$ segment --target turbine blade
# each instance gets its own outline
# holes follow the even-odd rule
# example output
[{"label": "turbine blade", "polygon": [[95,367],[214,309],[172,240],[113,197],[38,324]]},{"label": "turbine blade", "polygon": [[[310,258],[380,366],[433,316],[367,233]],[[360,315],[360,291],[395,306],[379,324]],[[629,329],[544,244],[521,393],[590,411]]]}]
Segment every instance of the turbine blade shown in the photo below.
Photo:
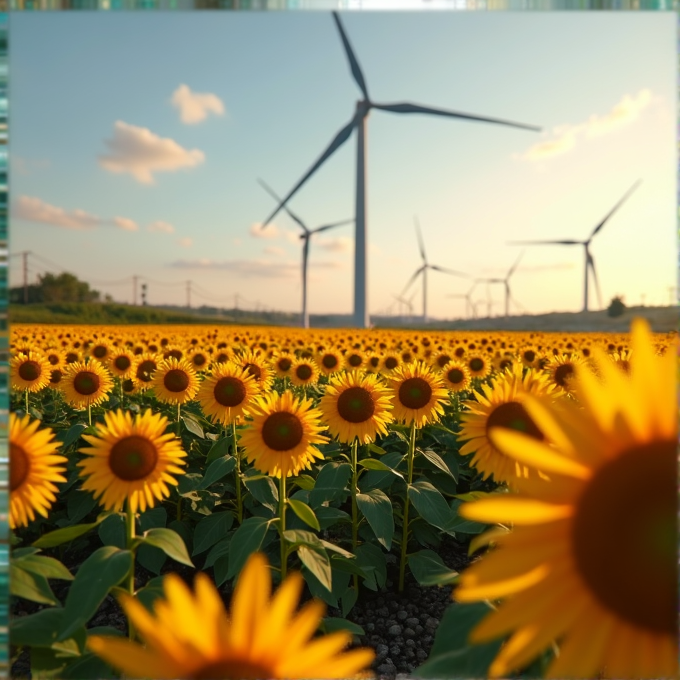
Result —
[{"label": "turbine blade", "polygon": [[340,34],[343,44],[350,66],[351,72],[356,82],[360,88],[366,100],[370,100],[364,77],[357,59],[353,51],[337,12],[333,12],[333,17]]},{"label": "turbine blade", "polygon": [[274,211],[263,224],[262,229],[270,222],[287,203],[292,197],[313,174],[340,146],[346,142],[354,128],[357,124],[359,119],[356,113],[349,123],[339,131],[326,149],[302,178],[288,194]]},{"label": "turbine blade", "polygon": [[401,113],[420,113],[485,122],[498,124],[535,131],[541,131],[540,127],[498,119],[451,111],[422,106],[407,102],[387,104],[373,104],[374,108],[390,112]]},{"label": "turbine blade", "polygon": [[[310,232],[306,226],[299,217],[292,212],[287,206],[283,206],[288,214],[305,232]],[[262,179],[258,178],[258,181],[263,188],[274,198],[274,200],[280,203],[281,199]],[[264,229],[264,226],[260,228]]]},{"label": "turbine blade", "polygon": [[601,230],[604,225],[610,218],[614,213],[633,192],[639,185],[642,180],[640,179],[633,185],[612,209],[600,223],[596,226],[588,240],[588,242]]},{"label": "turbine blade", "polygon": [[425,264],[427,264],[427,262],[424,245],[420,228],[418,219],[414,215],[414,219],[416,230],[419,248],[422,259]]},{"label": "turbine blade", "polygon": [[418,269],[409,280],[407,284],[402,291],[400,295],[403,296],[416,279],[421,273],[425,268],[424,266]]},{"label": "turbine blade", "polygon": [[526,251],[522,251],[510,270],[506,278],[506,282],[511,277],[523,256],[525,252]]},{"label": "turbine blade", "polygon": [[330,229],[336,227],[345,225],[354,222],[354,218],[346,220],[326,225],[311,230],[311,233],[316,233]]},{"label": "turbine blade", "polygon": [[589,251],[586,251],[587,259],[587,263],[590,269],[593,278],[595,282],[595,285],[598,298],[598,303],[601,310],[602,308],[602,302],[601,291],[595,267],[593,258]]},{"label": "turbine blade", "polygon": [[428,265],[429,268],[443,273],[447,273],[453,275],[469,278],[468,274],[445,268],[434,265]]},{"label": "turbine blade", "polygon": [[584,241],[570,240],[532,240],[528,241],[515,241],[507,242],[508,245],[523,245],[548,244],[571,245],[583,245]]}]

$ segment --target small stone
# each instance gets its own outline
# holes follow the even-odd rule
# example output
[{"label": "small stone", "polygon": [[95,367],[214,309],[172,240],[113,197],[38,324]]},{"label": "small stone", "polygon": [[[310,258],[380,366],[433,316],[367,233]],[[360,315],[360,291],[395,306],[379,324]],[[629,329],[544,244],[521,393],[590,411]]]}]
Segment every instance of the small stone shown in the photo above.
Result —
[{"label": "small stone", "polygon": [[427,659],[428,658],[428,654],[424,650],[420,649],[416,651],[416,657],[419,661],[423,661]]},{"label": "small stone", "polygon": [[408,613],[404,610],[402,610],[397,612],[397,619],[401,621],[403,621],[408,618]]},{"label": "small stone", "polygon": [[376,657],[379,662],[386,658],[389,652],[388,646],[384,644],[378,644],[375,649],[376,653]]},{"label": "small stone", "polygon": [[405,620],[405,624],[409,627],[413,629],[415,629],[420,623],[419,619],[414,617],[410,617]]},{"label": "small stone", "polygon": [[380,675],[390,675],[394,674],[396,670],[395,666],[391,664],[384,663],[378,666],[377,670]]},{"label": "small stone", "polygon": [[419,625],[416,625],[414,629],[416,634],[420,635],[424,630],[423,626]]},{"label": "small stone", "polygon": [[436,630],[439,624],[439,619],[433,617],[429,617],[425,623],[425,627],[431,630]]},{"label": "small stone", "polygon": [[395,624],[391,626],[390,626],[388,630],[388,634],[391,636],[397,636],[402,634],[402,628],[399,624]]},{"label": "small stone", "polygon": [[405,643],[406,647],[407,647],[411,648],[416,646],[415,640],[411,639],[407,639]]},{"label": "small stone", "polygon": [[415,636],[415,632],[414,630],[410,628],[406,628],[403,634],[405,638],[414,638]]},{"label": "small stone", "polygon": [[388,608],[384,606],[383,606],[376,610],[376,615],[379,617],[386,618],[388,617],[390,612]]},{"label": "small stone", "polygon": [[395,601],[391,601],[389,604],[389,607],[391,611],[395,612],[400,609],[399,604],[399,603]]},{"label": "small stone", "polygon": [[401,650],[398,646],[394,645],[390,648],[390,654],[395,657],[399,657]]},{"label": "small stone", "polygon": [[375,624],[372,622],[368,622],[370,623],[365,624],[365,630],[368,632],[373,632],[375,629]]}]

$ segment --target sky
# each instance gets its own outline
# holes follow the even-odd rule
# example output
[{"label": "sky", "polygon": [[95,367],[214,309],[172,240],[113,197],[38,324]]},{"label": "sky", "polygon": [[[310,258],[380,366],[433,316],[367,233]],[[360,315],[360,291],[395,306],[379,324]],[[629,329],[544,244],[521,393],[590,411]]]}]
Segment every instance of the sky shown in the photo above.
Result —
[{"label": "sky", "polygon": [[[657,12],[352,12],[340,13],[345,30],[361,66],[373,102],[406,102],[541,126],[542,132],[426,115],[401,115],[372,110],[367,125],[368,306],[370,314],[407,314],[409,307],[393,296],[410,301],[413,315],[422,314],[422,278],[403,290],[421,263],[414,222],[418,218],[429,263],[465,273],[468,279],[430,270],[428,274],[428,316],[442,319],[465,317],[468,292],[481,316],[504,313],[504,286],[475,280],[504,277],[523,251],[522,259],[511,277],[511,314],[579,310],[583,307],[584,247],[508,245],[515,240],[585,240],[636,181],[643,180],[590,244],[605,305],[617,294],[628,304],[669,304],[677,278],[676,119],[677,66],[675,14]],[[282,211],[264,231],[260,226],[276,205],[257,182],[260,177],[282,196],[292,188],[351,117],[360,95],[330,13],[325,11],[274,12],[82,13],[14,13],[11,17],[10,70],[11,284],[22,284],[21,252],[28,251],[29,282],[45,271],[69,271],[120,302],[133,302],[133,281],[146,282],[148,304],[204,305],[298,312],[301,308],[301,229]],[[311,314],[353,312],[354,224],[348,224],[312,237],[309,268],[309,310]],[[310,228],[354,218],[356,142],[354,133],[290,201],[290,207]],[[600,308],[591,282],[590,308]]]}]

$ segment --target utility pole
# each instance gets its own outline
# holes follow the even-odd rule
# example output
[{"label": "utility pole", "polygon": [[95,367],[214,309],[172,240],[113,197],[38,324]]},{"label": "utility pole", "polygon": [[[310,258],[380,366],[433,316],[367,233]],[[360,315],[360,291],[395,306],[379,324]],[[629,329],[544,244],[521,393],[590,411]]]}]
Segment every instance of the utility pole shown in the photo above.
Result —
[{"label": "utility pole", "polygon": [[234,300],[235,310],[238,311],[238,307],[239,295],[237,292],[234,297]]},{"label": "utility pole", "polygon": [[141,295],[142,305],[145,306],[147,305],[147,284],[142,282],[141,287]]},{"label": "utility pole", "polygon": [[31,251],[25,251],[22,253],[23,265],[23,290],[24,304],[28,304],[28,256]]},{"label": "utility pole", "polygon": [[137,282],[139,277],[135,274],[133,277],[133,305],[136,306],[137,304]]},{"label": "utility pole", "polygon": [[191,308],[191,297],[190,299],[191,291],[191,281],[189,280],[186,282],[187,286],[186,290],[187,294],[187,308]]}]

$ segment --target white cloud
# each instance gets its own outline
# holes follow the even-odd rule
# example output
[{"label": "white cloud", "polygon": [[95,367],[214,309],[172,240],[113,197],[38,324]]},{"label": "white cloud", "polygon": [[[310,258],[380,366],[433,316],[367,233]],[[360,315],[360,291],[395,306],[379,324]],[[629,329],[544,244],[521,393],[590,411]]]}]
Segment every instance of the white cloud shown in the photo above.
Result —
[{"label": "white cloud", "polygon": [[[215,270],[224,270],[239,277],[278,279],[289,278],[298,278],[300,274],[300,262],[272,262],[268,260],[232,260],[216,261],[202,258],[195,260],[178,260],[170,264],[170,267],[182,269]],[[310,268],[335,269],[340,268],[338,263],[326,261],[324,262],[310,262]]]},{"label": "white cloud", "polygon": [[271,240],[276,239],[280,236],[280,231],[277,225],[273,223],[268,224],[266,228],[262,230],[262,223],[256,222],[249,227],[249,234],[255,238]]},{"label": "white cloud", "polygon": [[174,226],[164,221],[158,220],[152,223],[148,226],[148,230],[153,232],[170,233],[174,233]]},{"label": "white cloud", "polygon": [[128,218],[120,217],[115,217],[111,222],[116,226],[126,231],[138,231],[139,227],[135,221]]},{"label": "white cloud", "polygon": [[192,246],[193,244],[193,239],[189,237],[184,237],[177,240],[178,244],[183,247],[187,248]]},{"label": "white cloud", "polygon": [[180,120],[186,124],[196,124],[206,119],[208,114],[223,115],[225,110],[224,104],[215,94],[207,93],[193,93],[187,85],[181,84],[174,93],[171,100],[173,105],[180,110]]},{"label": "white cloud", "polygon": [[263,249],[263,253],[278,256],[282,256],[286,254],[286,252],[283,248],[276,246],[268,246]]},{"label": "white cloud", "polygon": [[41,170],[50,167],[50,161],[46,159],[31,159],[13,155],[10,158],[11,167],[12,171],[21,175],[26,176],[34,173],[35,170]]},{"label": "white cloud", "polygon": [[553,128],[550,138],[532,145],[525,153],[514,157],[532,161],[539,160],[567,153],[575,147],[579,136],[590,138],[606,135],[634,122],[640,114],[652,101],[651,90],[643,89],[633,96],[626,94],[607,114],[600,116],[594,114],[589,117],[587,121],[576,125],[563,125]]},{"label": "white cloud", "polygon": [[327,251],[332,252],[346,253],[353,250],[354,239],[350,237],[339,237],[333,238],[325,237],[313,237],[312,241],[315,247],[318,247]]},{"label": "white cloud", "polygon": [[109,148],[109,154],[98,157],[100,166],[113,173],[129,173],[141,184],[155,184],[153,172],[172,171],[186,167],[195,167],[204,161],[206,155],[198,149],[186,150],[171,138],[162,138],[145,128],[130,125],[122,121],[117,121],[114,125],[113,138],[104,141]]},{"label": "white cloud", "polygon": [[138,225],[134,220],[118,216],[111,219],[97,216],[80,209],[69,210],[49,204],[36,197],[20,196],[14,204],[14,218],[36,223],[48,224],[66,229],[77,230],[88,230],[103,226],[113,226],[128,231],[138,231]]},{"label": "white cloud", "polygon": [[293,244],[299,244],[301,241],[301,236],[302,232],[299,230],[291,231],[293,230],[284,230],[283,235],[284,239]]}]

